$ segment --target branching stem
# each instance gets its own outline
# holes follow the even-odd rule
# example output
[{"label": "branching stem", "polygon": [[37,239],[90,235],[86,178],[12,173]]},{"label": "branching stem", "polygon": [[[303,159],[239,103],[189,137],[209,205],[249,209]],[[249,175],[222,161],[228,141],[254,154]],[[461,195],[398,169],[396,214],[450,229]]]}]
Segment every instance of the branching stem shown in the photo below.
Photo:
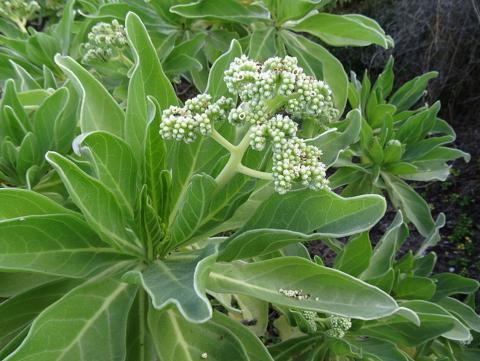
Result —
[{"label": "branching stem", "polygon": [[239,173],[256,178],[264,180],[273,180],[273,176],[272,173],[268,172],[264,172],[253,169],[250,168],[243,165],[244,164],[239,164],[238,169],[237,169]]},{"label": "branching stem", "polygon": [[249,146],[251,130],[246,133],[238,145],[234,146],[229,142],[215,130],[212,131],[212,137],[221,145],[231,153],[227,163],[215,180],[220,188],[229,182],[238,172],[255,178],[272,180],[272,175],[269,173],[258,171],[244,166],[241,162]]}]

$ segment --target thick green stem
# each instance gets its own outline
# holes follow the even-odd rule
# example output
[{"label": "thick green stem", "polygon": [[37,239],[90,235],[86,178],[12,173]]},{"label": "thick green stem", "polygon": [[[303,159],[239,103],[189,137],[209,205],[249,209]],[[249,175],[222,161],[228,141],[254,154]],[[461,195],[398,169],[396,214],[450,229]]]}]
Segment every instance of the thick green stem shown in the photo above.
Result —
[{"label": "thick green stem", "polygon": [[230,151],[231,155],[227,163],[220,173],[215,179],[219,188],[223,187],[226,184],[238,173],[238,169],[241,164],[243,157],[249,146],[250,141],[250,137],[251,131],[249,130],[244,136],[238,145],[233,147]]},{"label": "thick green stem", "polygon": [[256,178],[270,181],[274,179],[272,173],[268,172],[264,172],[253,169],[250,168],[243,165],[244,164],[239,164],[237,170],[239,173]]},{"label": "thick green stem", "polygon": [[140,348],[139,352],[140,360],[142,361],[146,360],[146,319],[146,310],[145,305],[146,301],[145,296],[145,292],[142,288],[139,291],[139,328]]},{"label": "thick green stem", "polygon": [[232,153],[235,152],[236,148],[233,144],[232,144],[225,138],[215,129],[213,127],[212,131],[211,136],[215,141],[221,145],[230,152]]}]

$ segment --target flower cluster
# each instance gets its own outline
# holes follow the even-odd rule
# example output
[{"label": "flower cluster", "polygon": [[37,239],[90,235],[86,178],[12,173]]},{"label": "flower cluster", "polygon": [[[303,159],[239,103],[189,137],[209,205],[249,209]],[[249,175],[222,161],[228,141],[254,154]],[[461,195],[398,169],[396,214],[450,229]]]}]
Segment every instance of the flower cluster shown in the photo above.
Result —
[{"label": "flower cluster", "polygon": [[45,5],[47,9],[54,10],[58,10],[62,9],[65,4],[65,1],[59,0],[46,0]]},{"label": "flower cluster", "polygon": [[323,189],[328,187],[328,182],[326,178],[326,168],[320,159],[322,152],[314,146],[309,145],[301,138],[296,137],[279,143],[274,143],[273,152],[273,165],[272,170],[275,189],[281,194],[286,193],[291,187],[294,182],[299,182],[303,185],[315,190]]},{"label": "flower cluster", "polygon": [[16,23],[24,27],[27,21],[33,18],[40,10],[40,6],[37,1],[19,0],[10,0],[6,1],[0,1],[0,15],[6,18],[10,19]]},{"label": "flower cluster", "polygon": [[[338,114],[338,110],[334,107],[331,89],[326,83],[304,73],[303,69],[298,66],[296,58],[288,56],[284,58],[274,57],[267,60],[263,65],[247,58],[245,55],[235,59],[225,73],[224,80],[230,92],[238,95],[244,104],[241,110],[244,114],[244,121],[251,124],[265,121],[271,114],[265,111],[266,102],[274,96],[286,96],[286,103],[283,110],[295,118],[301,119],[307,116],[326,121],[334,119]],[[235,121],[239,118],[233,117],[231,121]]]},{"label": "flower cluster", "polygon": [[123,25],[120,24],[117,20],[113,20],[112,23],[107,23],[101,22],[92,27],[92,28],[88,35],[88,42],[83,44],[84,52],[83,61],[88,62],[94,60],[108,61],[117,54],[118,54],[127,46],[127,39],[125,30]]},{"label": "flower cluster", "polygon": [[338,338],[342,338],[345,336],[345,332],[349,330],[352,326],[351,320],[348,318],[346,318],[338,316],[330,316],[329,318],[329,322],[331,327],[327,332],[328,335],[334,337]]},{"label": "flower cluster", "polygon": [[311,331],[316,332],[318,328],[317,323],[317,319],[318,315],[317,312],[313,311],[309,311],[303,310],[302,313],[303,316],[309,325]]},{"label": "flower cluster", "polygon": [[287,57],[283,58],[275,57],[269,59],[262,64],[243,56],[234,59],[224,74],[224,80],[229,91],[238,96],[240,101],[237,107],[230,98],[224,98],[213,104],[209,95],[203,94],[187,101],[184,107],[171,107],[163,112],[161,128],[160,132],[163,138],[192,142],[199,135],[211,135],[213,121],[227,119],[232,125],[249,127],[248,140],[252,149],[259,151],[264,150],[267,144],[272,144],[273,162],[271,178],[278,193],[283,194],[290,190],[294,183],[299,183],[312,189],[317,190],[327,187],[326,172],[325,166],[321,161],[321,151],[297,136],[298,122],[307,117],[329,121],[339,115],[333,104],[331,91],[326,83],[305,74],[302,68],[298,66],[296,57]]},{"label": "flower cluster", "polygon": [[229,111],[233,105],[233,99],[222,97],[217,102],[212,102],[212,97],[207,94],[201,94],[196,97],[186,101],[184,107],[173,106],[163,111],[162,116],[162,122],[160,126],[160,135],[165,139],[181,140],[187,143],[193,142],[196,138],[198,134],[204,135],[210,135],[212,131],[212,123],[218,120],[225,120]]},{"label": "flower cluster", "polygon": [[[275,57],[267,60],[263,65],[242,56],[234,60],[226,71],[224,79],[229,91],[239,96],[241,104],[230,112],[229,121],[235,125],[242,125],[246,124],[251,126],[250,143],[252,148],[259,151],[263,150],[270,138],[273,145],[273,166],[272,171],[275,188],[277,192],[284,193],[291,189],[293,183],[298,182],[313,189],[320,189],[327,186],[324,164],[320,161],[321,151],[313,146],[307,145],[305,141],[297,137],[297,123],[293,120],[308,117],[330,121],[339,115],[333,104],[331,91],[326,83],[305,74],[302,68],[298,66],[296,57],[287,57],[283,58]],[[280,104],[272,107],[271,101],[276,97]]]}]

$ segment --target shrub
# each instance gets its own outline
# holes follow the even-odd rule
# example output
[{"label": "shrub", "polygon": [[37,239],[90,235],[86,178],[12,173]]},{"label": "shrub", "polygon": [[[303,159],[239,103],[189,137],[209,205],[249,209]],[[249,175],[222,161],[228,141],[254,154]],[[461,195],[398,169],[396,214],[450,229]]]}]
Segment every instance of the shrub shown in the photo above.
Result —
[{"label": "shrub", "polygon": [[[393,44],[373,20],[355,15],[338,16],[315,12],[325,5],[317,1],[212,2],[130,1],[41,2],[42,7],[17,21],[1,20],[1,66],[8,71],[0,108],[0,167],[3,184],[0,195],[0,298],[0,360],[219,360],[269,361],[276,360],[469,360],[478,357],[476,334],[480,328],[472,301],[479,282],[453,274],[431,274],[437,257],[429,250],[438,240],[443,218],[434,223],[424,201],[399,177],[429,181],[444,174],[447,160],[467,154],[445,147],[455,134],[444,120],[437,119],[436,106],[409,111],[425,88],[429,74],[408,83],[391,96],[393,77],[390,64],[372,87],[367,76],[348,85],[341,64],[321,46],[304,36],[305,31],[332,45]],[[383,217],[388,203],[381,194],[385,188],[400,211],[373,250],[368,231]],[[311,258],[303,243],[319,239],[336,254],[334,265],[328,267],[319,255]],[[196,85],[199,93],[182,103],[170,81],[179,77]],[[411,220],[426,237],[418,249],[403,250]],[[211,54],[213,32],[226,33],[226,50]],[[433,176],[422,167],[431,151],[442,155]],[[27,24],[43,15],[44,32],[36,32]],[[338,183],[343,173],[358,173],[365,179]],[[401,184],[406,201],[398,202],[398,190],[386,184]],[[340,195],[331,190],[348,183]],[[351,110],[343,114],[348,94]],[[198,62],[202,68],[183,67]],[[168,24],[171,34],[161,33]],[[402,166],[411,172],[398,173]]]}]

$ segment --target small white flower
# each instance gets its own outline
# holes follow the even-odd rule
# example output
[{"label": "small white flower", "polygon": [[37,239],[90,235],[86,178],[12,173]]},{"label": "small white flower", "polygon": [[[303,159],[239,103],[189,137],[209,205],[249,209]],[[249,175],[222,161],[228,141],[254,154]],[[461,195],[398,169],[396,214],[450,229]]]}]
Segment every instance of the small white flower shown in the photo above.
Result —
[{"label": "small white flower", "polygon": [[0,15],[4,17],[12,20],[18,24],[25,25],[27,21],[35,17],[41,8],[37,1],[21,0],[11,0],[7,1],[3,0],[5,1],[0,1]]},{"label": "small white flower", "polygon": [[84,53],[83,60],[84,62],[88,62],[94,60],[108,61],[117,53],[122,51],[128,43],[124,26],[120,24],[117,20],[113,20],[112,23],[101,22],[96,24],[87,35],[88,40],[89,41],[83,44]]},{"label": "small white flower", "polygon": [[193,98],[186,101],[184,107],[172,106],[163,111],[162,116],[162,121],[160,125],[160,135],[165,139],[171,139],[187,143],[191,143],[196,139],[198,134],[205,136],[211,135],[212,129],[212,123],[218,120],[225,120],[228,110],[233,105],[233,101],[223,97],[213,103],[210,95],[206,94],[201,94]]}]

